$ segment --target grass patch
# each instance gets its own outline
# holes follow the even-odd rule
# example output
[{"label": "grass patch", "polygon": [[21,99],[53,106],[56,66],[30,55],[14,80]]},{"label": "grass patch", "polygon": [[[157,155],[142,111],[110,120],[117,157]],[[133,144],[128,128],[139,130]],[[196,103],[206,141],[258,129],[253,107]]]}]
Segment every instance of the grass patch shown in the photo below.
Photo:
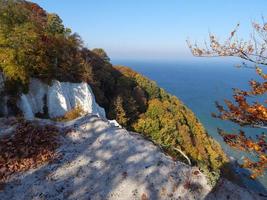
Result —
[{"label": "grass patch", "polygon": [[80,105],[77,106],[71,110],[65,113],[65,115],[61,117],[56,118],[52,119],[58,122],[64,122],[73,120],[79,117],[80,117],[85,114],[85,113]]}]

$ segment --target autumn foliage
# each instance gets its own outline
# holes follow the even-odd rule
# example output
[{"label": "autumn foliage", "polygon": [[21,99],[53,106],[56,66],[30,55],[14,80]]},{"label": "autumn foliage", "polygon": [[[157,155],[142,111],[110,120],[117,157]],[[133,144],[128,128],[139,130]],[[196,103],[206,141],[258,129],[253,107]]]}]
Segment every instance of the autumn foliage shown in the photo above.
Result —
[{"label": "autumn foliage", "polygon": [[261,100],[267,96],[265,96],[267,92],[267,75],[265,74],[263,69],[267,66],[267,23],[263,22],[263,25],[257,23],[253,23],[254,34],[252,36],[251,40],[247,41],[237,38],[236,33],[240,24],[231,32],[229,38],[223,43],[219,42],[215,35],[211,34],[209,37],[210,41],[208,46],[207,43],[205,48],[201,48],[196,44],[192,44],[188,41],[189,48],[190,48],[194,56],[206,56],[210,57],[219,56],[236,56],[254,64],[252,67],[244,62],[240,67],[248,68],[254,68],[259,77],[259,81],[253,80],[249,81],[250,89],[246,91],[238,89],[233,89],[233,101],[225,100],[225,106],[223,106],[217,102],[216,103],[218,114],[213,114],[214,117],[224,120],[229,120],[243,127],[245,126],[255,128],[260,128],[263,133],[255,133],[255,137],[247,137],[245,133],[241,129],[239,133],[233,133],[229,134],[222,130],[219,130],[219,133],[227,144],[233,148],[242,151],[249,152],[257,157],[257,161],[248,158],[244,158],[242,166],[252,171],[251,178],[255,178],[264,173],[267,167],[267,157],[266,152],[267,148],[266,137],[267,120],[267,99]]},{"label": "autumn foliage", "polygon": [[79,105],[75,107],[69,111],[64,114],[64,116],[52,119],[59,122],[64,122],[73,120],[84,115],[85,113],[80,105]]},{"label": "autumn foliage", "polygon": [[113,115],[120,124],[124,124],[129,129],[143,134],[150,139],[156,144],[161,146],[164,150],[176,160],[179,160],[188,163],[184,156],[180,153],[181,151],[191,160],[192,164],[196,165],[204,171],[212,184],[216,183],[217,179],[220,175],[220,169],[225,167],[228,160],[220,145],[213,139],[209,136],[204,128],[192,111],[185,106],[177,97],[171,95],[161,88],[153,81],[134,71],[129,68],[121,66],[116,66],[116,69],[120,72],[114,93],[118,95],[114,100],[115,108],[113,105],[110,113]]},{"label": "autumn foliage", "polygon": [[0,2],[0,72],[4,73],[6,81],[6,85],[13,86],[6,91],[16,91],[17,93],[27,89],[30,78],[35,77],[49,83],[54,79],[62,81],[68,81],[77,82],[90,80],[91,71],[91,67],[83,52],[87,50],[82,45],[82,40],[76,33],[72,33],[69,28],[65,28],[62,21],[59,16],[53,13],[48,13],[36,4],[26,1],[4,0]]}]

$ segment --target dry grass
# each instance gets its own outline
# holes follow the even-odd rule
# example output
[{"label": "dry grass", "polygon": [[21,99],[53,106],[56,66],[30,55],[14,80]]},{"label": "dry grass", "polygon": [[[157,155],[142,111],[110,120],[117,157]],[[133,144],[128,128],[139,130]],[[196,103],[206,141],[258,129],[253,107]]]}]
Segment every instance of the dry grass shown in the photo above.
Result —
[{"label": "dry grass", "polygon": [[56,118],[54,118],[55,121],[62,122],[70,121],[79,117],[83,115],[85,114],[83,113],[85,113],[80,105],[77,106],[71,110],[67,112],[64,116]]}]

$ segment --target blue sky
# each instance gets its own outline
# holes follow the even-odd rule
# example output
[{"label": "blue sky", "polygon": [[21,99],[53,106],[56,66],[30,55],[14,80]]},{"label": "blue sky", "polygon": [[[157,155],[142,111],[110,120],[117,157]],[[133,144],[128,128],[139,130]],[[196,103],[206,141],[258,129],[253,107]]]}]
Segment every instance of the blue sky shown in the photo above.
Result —
[{"label": "blue sky", "polygon": [[241,26],[239,33],[242,37],[247,38],[251,29],[251,22],[255,20],[260,21],[262,16],[267,17],[267,0],[77,0],[73,1],[69,0],[64,1],[54,0],[33,0],[49,12],[57,13],[62,19],[65,25],[81,35],[85,44],[89,48],[101,47],[106,50],[111,59],[159,59],[166,60],[193,59],[185,42],[188,37],[193,41],[203,42],[207,37],[209,31],[216,33],[221,39],[225,38],[237,23],[240,22]]}]

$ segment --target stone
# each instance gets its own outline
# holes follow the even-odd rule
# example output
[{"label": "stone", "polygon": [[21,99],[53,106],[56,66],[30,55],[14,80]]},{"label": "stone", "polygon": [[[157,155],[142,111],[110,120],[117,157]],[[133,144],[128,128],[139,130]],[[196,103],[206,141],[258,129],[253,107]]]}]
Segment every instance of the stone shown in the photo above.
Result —
[{"label": "stone", "polygon": [[22,112],[25,118],[30,120],[34,118],[35,114],[39,113],[44,114],[44,107],[47,106],[48,110],[48,114],[50,118],[54,118],[64,116],[66,112],[67,112],[79,106],[81,107],[85,114],[93,114],[98,116],[104,119],[106,118],[105,114],[105,110],[97,104],[96,100],[91,88],[88,84],[84,82],[80,83],[60,82],[56,80],[52,81],[51,87],[37,79],[31,79],[29,87],[29,90],[27,94],[22,94],[19,99],[17,103],[18,107]]}]

